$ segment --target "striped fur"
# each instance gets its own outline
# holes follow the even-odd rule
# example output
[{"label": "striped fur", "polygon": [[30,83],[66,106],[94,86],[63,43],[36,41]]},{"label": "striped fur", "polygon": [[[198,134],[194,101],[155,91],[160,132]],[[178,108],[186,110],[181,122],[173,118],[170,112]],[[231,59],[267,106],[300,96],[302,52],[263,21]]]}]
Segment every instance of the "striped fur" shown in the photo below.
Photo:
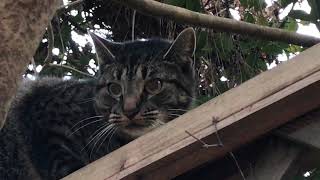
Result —
[{"label": "striped fur", "polygon": [[144,134],[186,112],[192,102],[195,83],[191,57],[195,47],[195,38],[193,29],[186,29],[172,42],[165,40],[151,40],[120,43],[113,43],[91,34],[95,45],[99,62],[100,72],[96,80],[71,80],[65,81],[55,78],[42,78],[35,81],[28,81],[22,84],[20,89],[12,104],[6,124],[0,132],[0,180],[40,179],[59,179],[110,152],[124,144]]}]

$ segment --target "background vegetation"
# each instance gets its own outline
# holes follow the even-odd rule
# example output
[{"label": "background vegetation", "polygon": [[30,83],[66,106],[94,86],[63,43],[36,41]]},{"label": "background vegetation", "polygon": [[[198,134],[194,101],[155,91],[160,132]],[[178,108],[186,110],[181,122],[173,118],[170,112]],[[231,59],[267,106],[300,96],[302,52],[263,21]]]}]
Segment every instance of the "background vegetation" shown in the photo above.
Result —
[{"label": "background vegetation", "polygon": [[[188,25],[174,22],[169,19],[149,17],[107,0],[86,0],[84,1],[76,1],[73,6],[60,8],[51,22],[53,28],[48,28],[46,33],[25,75],[30,78],[37,76],[57,76],[67,78],[71,76],[78,78],[92,78],[98,70],[94,52],[88,40],[87,30],[92,30],[113,41],[128,41],[134,39],[157,37],[172,39]],[[198,105],[234,87],[268,69],[268,65],[281,63],[278,58],[279,53],[289,57],[302,51],[304,47],[284,43],[280,42],[261,40],[242,35],[218,32],[213,29],[195,27],[197,35],[197,47],[195,57],[195,66],[198,76],[198,87],[196,103]],[[238,18],[232,16],[233,12],[238,15],[239,20],[270,27],[274,27],[296,32],[299,23],[304,24],[314,23],[320,30],[320,0],[306,0],[312,9],[310,13],[300,10],[293,10],[293,5],[301,3],[301,0],[281,0],[275,1],[268,7],[264,0],[160,0],[161,2],[185,8],[194,11],[227,18]],[[313,173],[308,177],[297,177],[297,179],[320,179],[318,170]],[[283,9],[289,9],[289,14],[282,15]],[[131,32],[134,27],[134,33]]]},{"label": "background vegetation", "polygon": [[[67,69],[65,66],[93,75],[97,70],[96,65],[95,56],[90,43],[84,43],[78,44],[80,36],[86,35],[88,29],[94,30],[104,36],[115,41],[123,41],[132,40],[133,17],[135,17],[134,30],[134,38],[143,38],[160,37],[172,39],[182,30],[189,25],[181,24],[166,19],[149,17],[139,13],[134,14],[133,10],[127,8],[109,1],[95,0],[87,0],[67,8],[61,8],[56,15],[52,22],[52,28],[54,37],[53,44],[55,53],[59,48],[59,54],[48,58],[48,43],[50,43],[50,31],[47,32],[34,57],[34,65],[29,67],[27,74],[37,74],[40,76],[49,75],[62,76],[74,76],[82,78],[86,75]],[[284,43],[259,40],[247,36],[227,33],[218,33],[211,29],[206,29],[195,27],[197,34],[197,47],[195,59],[199,79],[198,98],[198,104],[210,99],[268,69],[266,64],[276,63],[280,63],[276,56],[285,53],[288,57],[303,50],[303,47]],[[186,8],[190,10],[227,18],[233,18],[231,11],[237,12],[241,21],[244,21],[261,25],[280,28],[290,31],[296,31],[298,26],[297,21],[298,17],[300,23],[307,24],[311,22],[315,23],[319,29],[320,27],[318,20],[320,15],[318,10],[320,3],[316,0],[308,0],[312,10],[310,14],[305,13],[304,11],[291,9],[290,13],[283,18],[279,19],[279,14],[285,8],[301,2],[297,0],[282,0],[273,2],[272,6],[266,7],[265,0],[230,0],[226,1],[216,0],[162,0],[161,2]],[[59,67],[56,65],[63,65],[64,67]],[[34,67],[38,67],[36,72]]]}]

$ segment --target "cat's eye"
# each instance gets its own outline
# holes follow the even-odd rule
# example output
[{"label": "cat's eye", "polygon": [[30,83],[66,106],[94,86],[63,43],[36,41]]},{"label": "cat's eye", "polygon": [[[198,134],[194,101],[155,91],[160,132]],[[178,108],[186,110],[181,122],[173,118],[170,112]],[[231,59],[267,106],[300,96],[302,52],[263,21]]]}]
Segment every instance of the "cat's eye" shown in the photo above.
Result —
[{"label": "cat's eye", "polygon": [[109,83],[108,86],[108,90],[111,95],[115,97],[119,97],[122,93],[122,88],[120,84],[116,83]]},{"label": "cat's eye", "polygon": [[153,79],[153,80],[148,81],[145,86],[146,91],[150,93],[151,94],[156,94],[160,92],[162,88],[162,84],[161,80],[157,79]]}]

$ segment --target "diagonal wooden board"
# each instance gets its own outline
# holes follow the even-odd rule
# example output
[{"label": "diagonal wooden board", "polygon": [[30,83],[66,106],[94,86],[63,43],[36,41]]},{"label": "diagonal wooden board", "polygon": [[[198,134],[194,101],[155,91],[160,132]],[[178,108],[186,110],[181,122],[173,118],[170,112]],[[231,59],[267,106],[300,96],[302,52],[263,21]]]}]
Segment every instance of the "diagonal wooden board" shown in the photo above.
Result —
[{"label": "diagonal wooden board", "polygon": [[[65,180],[69,180],[136,179],[170,179],[204,163],[222,156],[232,150],[285,123],[294,118],[320,106],[320,58],[320,45],[316,45],[303,52],[291,60],[269,71],[263,73],[233,89],[183,115],[160,128],[137,139],[115,151],[64,178]],[[186,130],[199,138],[203,138],[207,143],[215,143],[215,127],[212,121],[213,116],[220,121],[216,124],[225,147],[209,148],[203,148],[199,142],[185,132]]]}]

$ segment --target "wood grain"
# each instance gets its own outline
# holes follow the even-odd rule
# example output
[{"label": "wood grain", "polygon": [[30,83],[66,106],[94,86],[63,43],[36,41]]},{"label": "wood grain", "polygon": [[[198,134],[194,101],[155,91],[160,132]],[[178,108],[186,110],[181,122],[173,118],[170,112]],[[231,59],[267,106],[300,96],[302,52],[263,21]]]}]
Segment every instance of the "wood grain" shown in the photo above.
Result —
[{"label": "wood grain", "polygon": [[[302,53],[288,62],[281,65],[269,71],[265,72],[235,88],[204,104],[156,130],[143,136],[70,175],[63,179],[68,180],[75,179],[80,180],[91,179],[95,180],[110,179],[170,179],[204,163],[222,156],[234,149],[283,124],[294,118],[307,112],[319,106],[320,93],[320,60],[316,57],[320,57],[320,45],[316,45]],[[217,127],[224,143],[224,147],[220,148],[202,148],[201,144],[187,134],[186,130],[210,143],[215,143],[215,127],[212,121],[212,117],[218,119]]]},{"label": "wood grain", "polygon": [[0,93],[0,130],[4,123],[7,111],[10,105],[11,99],[16,91],[17,85],[20,81],[25,70],[28,64],[31,60],[35,52],[49,22],[57,9],[62,2],[62,0],[1,0],[0,3]]}]

